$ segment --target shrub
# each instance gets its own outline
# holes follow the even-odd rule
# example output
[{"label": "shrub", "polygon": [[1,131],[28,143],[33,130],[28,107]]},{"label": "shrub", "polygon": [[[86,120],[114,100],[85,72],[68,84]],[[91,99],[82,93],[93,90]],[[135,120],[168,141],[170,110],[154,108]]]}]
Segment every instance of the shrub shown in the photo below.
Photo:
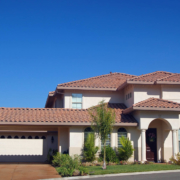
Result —
[{"label": "shrub", "polygon": [[177,153],[175,158],[172,156],[170,159],[171,162],[176,165],[180,165],[180,153]]},{"label": "shrub", "polygon": [[118,152],[119,160],[122,160],[127,161],[133,154],[133,152],[134,150],[130,140],[127,138],[123,136],[121,137],[120,138],[120,142],[122,145],[122,147],[118,148]]},{"label": "shrub", "polygon": [[57,172],[63,177],[72,176],[74,171],[74,169],[69,169],[65,167],[59,167],[58,169],[57,167]]},{"label": "shrub", "polygon": [[52,165],[53,164],[55,166],[62,167],[66,167],[68,169],[78,169],[80,165],[80,157],[77,155],[75,155],[72,159],[72,157],[66,154],[64,154],[56,153],[53,157]]},{"label": "shrub", "polygon": [[88,174],[88,170],[84,167],[80,166],[78,170],[79,170],[81,175],[85,175]]},{"label": "shrub", "polygon": [[[106,146],[106,161],[109,162],[118,162],[118,159],[116,153],[113,149],[112,147],[108,146]],[[102,149],[100,156],[98,160],[100,161],[103,160],[104,154],[104,149]]]},{"label": "shrub", "polygon": [[98,147],[95,147],[95,142],[94,144],[95,140],[94,135],[95,134],[89,133],[84,145],[83,154],[85,162],[86,161],[91,162],[95,160],[95,154],[97,153],[98,149]]}]

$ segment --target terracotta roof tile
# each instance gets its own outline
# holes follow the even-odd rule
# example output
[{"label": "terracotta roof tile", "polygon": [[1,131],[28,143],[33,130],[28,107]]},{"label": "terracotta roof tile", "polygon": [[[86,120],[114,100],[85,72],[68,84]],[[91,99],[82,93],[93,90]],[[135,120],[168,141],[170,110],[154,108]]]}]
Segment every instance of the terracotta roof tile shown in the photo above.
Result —
[{"label": "terracotta roof tile", "polygon": [[[68,123],[82,123],[86,124],[91,122],[91,118],[89,114],[87,109],[74,109],[54,108],[0,108],[0,124],[3,123],[11,124],[12,123],[18,123],[20,122],[25,124],[34,122],[35,124],[38,123],[44,124],[47,123],[53,123],[62,124],[63,122]],[[116,123],[137,123],[133,116],[129,115],[123,115],[122,112],[126,107],[124,104],[115,104],[109,103],[109,107],[115,109],[116,117]]]},{"label": "terracotta roof tile", "polygon": [[170,75],[166,77],[164,77],[160,79],[159,79],[156,81],[163,82],[161,81],[168,82],[180,82],[180,74],[175,73],[175,74]]},{"label": "terracotta roof tile", "polygon": [[129,78],[135,77],[133,76],[135,75],[131,75],[120,73],[111,73],[109,74],[103,75],[90,78],[74,81],[66,83],[60,84],[58,84],[57,88],[73,87],[80,88],[84,87],[85,88],[105,88],[116,89],[122,84]]},{"label": "terracotta roof tile", "polygon": [[172,75],[175,73],[171,73],[162,71],[156,71],[156,72],[145,74],[146,75],[137,76],[133,78],[129,78],[128,81],[135,81],[133,82],[137,81],[152,82],[156,81],[157,79],[164,78],[168,76]]},{"label": "terracotta roof tile", "polygon": [[178,103],[171,101],[166,100],[157,98],[149,98],[149,99],[139,102],[135,104],[131,107],[128,108],[123,111],[124,114],[129,113],[132,111],[137,110],[163,110],[163,109],[167,111],[167,110],[172,111],[176,110],[174,111],[180,111],[180,103]]}]

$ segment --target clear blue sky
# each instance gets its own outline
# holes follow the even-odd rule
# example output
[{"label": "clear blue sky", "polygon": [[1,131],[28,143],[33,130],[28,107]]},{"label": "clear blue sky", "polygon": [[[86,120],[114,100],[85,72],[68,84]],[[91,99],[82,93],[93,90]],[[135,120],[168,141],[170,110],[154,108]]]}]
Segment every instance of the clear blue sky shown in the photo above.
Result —
[{"label": "clear blue sky", "polygon": [[46,100],[49,91],[55,90],[57,84],[86,78],[109,73],[110,71],[115,72],[120,72],[139,75],[159,70],[180,73],[180,0],[78,0],[0,0],[0,100],[0,107],[44,107]]}]

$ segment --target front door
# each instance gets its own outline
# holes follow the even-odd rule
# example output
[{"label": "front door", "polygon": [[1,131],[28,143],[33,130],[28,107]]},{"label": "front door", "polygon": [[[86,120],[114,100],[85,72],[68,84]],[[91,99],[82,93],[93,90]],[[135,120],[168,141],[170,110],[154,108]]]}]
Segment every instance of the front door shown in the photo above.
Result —
[{"label": "front door", "polygon": [[157,162],[157,133],[156,128],[149,128],[146,132],[146,157],[147,161],[150,161]]}]

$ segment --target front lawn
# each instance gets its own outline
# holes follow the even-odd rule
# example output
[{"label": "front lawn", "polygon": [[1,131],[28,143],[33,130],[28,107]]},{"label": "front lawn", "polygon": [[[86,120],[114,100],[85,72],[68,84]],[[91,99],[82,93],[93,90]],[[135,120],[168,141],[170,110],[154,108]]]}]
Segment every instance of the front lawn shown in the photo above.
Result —
[{"label": "front lawn", "polygon": [[143,165],[119,165],[107,166],[107,169],[103,171],[101,166],[92,166],[86,167],[88,170],[90,175],[93,175],[108,174],[123,173],[138,172],[154,171],[167,170],[175,170],[180,169],[180,166],[176,165],[162,164],[147,164]]}]

